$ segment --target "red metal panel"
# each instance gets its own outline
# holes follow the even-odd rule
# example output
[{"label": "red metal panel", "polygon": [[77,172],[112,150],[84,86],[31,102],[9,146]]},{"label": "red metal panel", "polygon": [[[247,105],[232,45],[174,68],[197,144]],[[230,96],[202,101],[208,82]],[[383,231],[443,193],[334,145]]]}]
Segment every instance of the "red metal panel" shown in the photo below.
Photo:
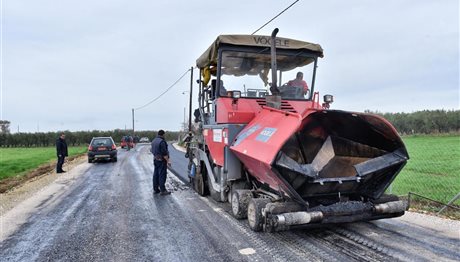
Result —
[{"label": "red metal panel", "polygon": [[250,156],[243,154],[237,154],[239,158],[245,165],[249,172],[252,176],[256,177],[259,182],[268,184],[271,188],[278,191],[279,190],[283,192],[290,197],[287,187],[281,179],[279,179],[277,175],[273,173],[270,164],[259,162]]},{"label": "red metal panel", "polygon": [[228,143],[226,138],[227,134],[227,130],[222,128],[217,128],[213,129],[209,128],[203,130],[203,134],[205,138],[206,142],[206,143],[211,154],[212,159],[209,159],[212,161],[216,164],[222,166],[223,166],[224,162],[224,148],[227,143]]},{"label": "red metal panel", "polygon": [[[216,105],[217,123],[250,123],[254,117],[259,114],[263,107],[266,106],[266,102],[264,98],[257,99],[251,98],[245,98],[235,99],[227,97],[221,97],[216,100]],[[302,100],[283,100],[280,108],[284,111],[298,113],[303,116],[305,115],[308,109],[322,109],[318,102]]]},{"label": "red metal panel", "polygon": [[249,123],[261,109],[261,106],[257,104],[256,100],[250,99],[235,99],[231,98],[221,97],[216,100],[217,112],[217,123]]},{"label": "red metal panel", "polygon": [[249,170],[249,172],[261,182],[269,184],[274,189],[285,188],[284,183],[271,171],[271,165],[279,151],[292,134],[297,131],[302,121],[301,114],[291,113],[270,108],[264,108],[246,127],[238,136],[231,146],[231,150],[233,151]]}]

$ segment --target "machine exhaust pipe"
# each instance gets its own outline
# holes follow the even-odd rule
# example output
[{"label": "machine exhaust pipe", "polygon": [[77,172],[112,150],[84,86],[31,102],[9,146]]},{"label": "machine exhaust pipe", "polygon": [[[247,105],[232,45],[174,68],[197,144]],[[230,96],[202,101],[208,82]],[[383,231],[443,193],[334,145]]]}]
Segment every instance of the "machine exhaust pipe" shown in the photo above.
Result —
[{"label": "machine exhaust pipe", "polygon": [[391,213],[398,213],[406,211],[408,208],[408,203],[407,201],[399,200],[400,201],[395,201],[379,204],[375,205],[374,210],[376,211],[374,212],[380,214]]},{"label": "machine exhaust pipe", "polygon": [[272,81],[270,89],[272,95],[268,95],[265,97],[267,106],[278,109],[282,108],[281,107],[281,98],[280,91],[277,85],[277,70],[276,49],[276,36],[279,31],[278,28],[275,28],[272,33],[271,36],[271,65]]},{"label": "machine exhaust pipe", "polygon": [[287,227],[295,225],[300,225],[312,223],[321,221],[323,218],[323,213],[318,211],[310,212],[301,211],[297,212],[294,212],[279,214],[275,216],[277,221],[278,226],[283,227]]},{"label": "machine exhaust pipe", "polygon": [[277,86],[277,69],[276,50],[276,36],[280,29],[276,28],[272,31],[271,38],[271,62],[272,80],[272,84],[270,90],[271,91],[273,95],[280,95],[280,92]]}]

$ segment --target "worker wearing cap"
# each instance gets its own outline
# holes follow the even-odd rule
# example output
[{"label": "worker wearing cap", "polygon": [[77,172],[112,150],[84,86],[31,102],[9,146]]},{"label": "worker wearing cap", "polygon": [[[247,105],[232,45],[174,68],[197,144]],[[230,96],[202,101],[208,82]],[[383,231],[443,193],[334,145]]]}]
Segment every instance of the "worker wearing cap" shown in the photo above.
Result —
[{"label": "worker wearing cap", "polygon": [[153,188],[154,194],[167,195],[172,192],[167,191],[165,186],[167,175],[167,166],[171,164],[169,156],[168,145],[164,138],[165,132],[164,130],[158,130],[158,136],[152,141],[151,146],[151,151],[153,155],[154,168],[153,179]]}]

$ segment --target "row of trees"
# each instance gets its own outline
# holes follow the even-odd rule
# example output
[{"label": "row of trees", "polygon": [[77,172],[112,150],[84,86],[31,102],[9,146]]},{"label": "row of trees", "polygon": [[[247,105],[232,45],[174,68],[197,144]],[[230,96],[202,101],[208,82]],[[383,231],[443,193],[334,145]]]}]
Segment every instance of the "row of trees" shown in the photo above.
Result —
[{"label": "row of trees", "polygon": [[[429,134],[452,133],[460,133],[460,110],[425,110],[411,113],[385,113],[365,111],[365,112],[378,114],[390,121],[401,134]],[[53,146],[60,133],[60,132],[17,133],[13,134],[9,133],[8,127],[9,123],[8,121],[1,122],[2,129],[0,129],[0,147],[40,147]],[[128,134],[126,130],[117,129],[109,131],[81,131],[73,132],[65,131],[67,143],[72,146],[86,145],[90,142],[92,137],[103,136],[111,136],[118,144],[122,137]],[[136,131],[134,135],[140,137],[148,137],[150,140],[156,137],[157,131]],[[166,132],[166,140],[176,140],[179,136],[179,132]]]},{"label": "row of trees", "polygon": [[[43,147],[54,146],[57,138],[58,138],[61,132],[39,132],[35,133],[17,133],[13,134],[7,133],[0,133],[0,147]],[[92,138],[93,137],[106,137],[111,136],[116,143],[120,143],[122,137],[129,134],[133,136],[143,137],[147,137],[151,140],[157,135],[157,131],[137,131],[133,134],[120,129],[108,131],[75,131],[77,132],[64,131],[67,143],[70,146],[75,146],[88,145]],[[169,132],[167,131],[165,136],[168,141],[176,140],[180,132]]]},{"label": "row of trees", "polygon": [[456,133],[460,132],[460,110],[425,110],[411,113],[385,113],[373,112],[380,115],[381,115],[394,125],[397,130],[402,134],[431,134],[452,133]]}]

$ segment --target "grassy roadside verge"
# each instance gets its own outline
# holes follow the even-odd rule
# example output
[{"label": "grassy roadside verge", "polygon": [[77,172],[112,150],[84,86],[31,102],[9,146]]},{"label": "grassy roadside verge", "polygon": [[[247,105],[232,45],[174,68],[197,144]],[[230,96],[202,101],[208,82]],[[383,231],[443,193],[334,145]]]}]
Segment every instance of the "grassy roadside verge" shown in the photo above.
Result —
[{"label": "grassy roadside verge", "polygon": [[[20,177],[25,175],[29,172],[44,164],[50,164],[57,161],[56,150],[54,147],[43,147],[39,148],[0,148],[0,180],[13,177]],[[81,146],[79,147],[69,147],[69,157],[80,155],[87,151],[87,146]]]},{"label": "grassy roadside verge", "polygon": [[[410,192],[444,203],[448,202],[460,192],[460,135],[454,135],[430,136],[426,135],[411,136],[403,137],[403,140],[409,153],[410,159],[399,175],[398,175],[388,191],[397,195],[406,195]],[[421,212],[436,213],[444,206],[435,202],[426,200],[424,198],[412,195],[411,202],[411,209]],[[448,208],[441,214],[447,217],[455,219],[460,219],[460,210],[452,208]],[[456,200],[453,205],[460,207],[460,200]]]},{"label": "grassy roadside verge", "polygon": [[[395,180],[392,186],[393,193],[400,194],[406,194],[410,191],[441,202],[446,203],[456,195],[460,190],[460,136],[411,136],[403,138],[404,142],[409,153],[410,159],[407,164]],[[455,202],[460,205],[460,200]]]}]

